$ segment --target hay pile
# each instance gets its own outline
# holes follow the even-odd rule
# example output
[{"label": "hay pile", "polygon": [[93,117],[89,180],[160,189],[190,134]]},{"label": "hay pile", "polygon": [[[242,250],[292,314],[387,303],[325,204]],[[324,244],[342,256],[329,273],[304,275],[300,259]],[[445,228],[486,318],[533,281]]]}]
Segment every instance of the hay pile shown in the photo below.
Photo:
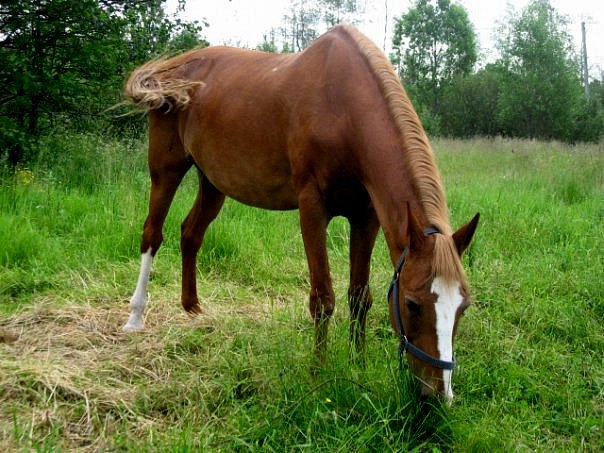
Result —
[{"label": "hay pile", "polygon": [[[222,318],[232,315],[232,303],[204,303],[204,315],[191,318],[185,314],[178,303],[164,299],[151,301],[148,307],[145,331],[137,334],[126,334],[120,329],[127,318],[128,308],[126,303],[121,304],[114,301],[60,305],[48,300],[38,301],[30,309],[0,320],[0,450],[11,450],[34,447],[52,437],[52,443],[66,449],[93,450],[111,448],[117,425],[128,425],[129,435],[136,437],[152,424],[159,431],[167,421],[157,418],[148,418],[137,413],[135,405],[141,382],[151,385],[172,379],[171,370],[165,352],[167,342],[177,336],[180,329],[202,328],[209,325],[213,329],[220,328]],[[266,306],[245,305],[245,317],[258,319],[266,316]]]}]

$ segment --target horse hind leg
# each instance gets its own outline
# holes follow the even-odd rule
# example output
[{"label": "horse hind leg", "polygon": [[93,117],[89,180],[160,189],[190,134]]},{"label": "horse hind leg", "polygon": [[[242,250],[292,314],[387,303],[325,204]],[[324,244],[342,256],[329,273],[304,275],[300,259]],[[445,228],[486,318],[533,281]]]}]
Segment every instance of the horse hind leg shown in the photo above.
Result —
[{"label": "horse hind leg", "polygon": [[199,182],[199,189],[197,197],[192,208],[181,226],[182,283],[182,291],[181,300],[183,308],[190,313],[197,313],[201,311],[199,305],[196,282],[196,258],[203,241],[205,233],[208,227],[218,214],[226,197],[214,187],[202,173],[198,170]]},{"label": "horse hind leg", "polygon": [[160,133],[155,133],[151,128],[150,133],[149,156],[149,165],[151,176],[151,189],[148,215],[145,221],[141,244],[141,266],[135,291],[130,300],[130,314],[127,322],[122,329],[128,332],[141,331],[144,327],[144,311],[146,303],[147,288],[153,259],[163,240],[162,228],[167,214],[175,193],[185,174],[192,165],[191,161],[171,135],[167,137]]}]

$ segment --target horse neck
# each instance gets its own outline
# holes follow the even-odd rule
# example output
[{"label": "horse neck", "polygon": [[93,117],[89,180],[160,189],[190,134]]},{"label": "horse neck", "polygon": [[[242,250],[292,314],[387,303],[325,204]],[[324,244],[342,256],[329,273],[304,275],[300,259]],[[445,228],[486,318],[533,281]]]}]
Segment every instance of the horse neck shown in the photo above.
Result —
[{"label": "horse neck", "polygon": [[404,171],[389,166],[386,170],[368,183],[367,188],[384,234],[393,262],[397,260],[407,243],[408,219],[408,207],[419,217],[425,219],[418,199],[414,191],[414,186],[409,178],[404,176]]},{"label": "horse neck", "polygon": [[[441,205],[444,196],[440,182],[440,176],[435,165],[431,171],[435,172],[434,180],[427,183],[418,178],[418,173],[411,168],[413,164],[409,158],[409,154],[399,139],[395,142],[385,146],[372,148],[373,152],[368,154],[366,164],[374,170],[366,172],[366,187],[369,193],[384,233],[385,237],[393,262],[398,259],[408,240],[408,215],[409,209],[422,228],[434,225],[446,234],[450,233],[447,215],[434,215],[435,212],[447,213],[447,207]],[[428,202],[434,204],[428,207],[425,199],[431,197],[421,192],[432,185],[434,191],[441,191],[435,199]],[[431,149],[426,149],[425,153],[432,153]],[[427,160],[433,163],[433,157]]]}]

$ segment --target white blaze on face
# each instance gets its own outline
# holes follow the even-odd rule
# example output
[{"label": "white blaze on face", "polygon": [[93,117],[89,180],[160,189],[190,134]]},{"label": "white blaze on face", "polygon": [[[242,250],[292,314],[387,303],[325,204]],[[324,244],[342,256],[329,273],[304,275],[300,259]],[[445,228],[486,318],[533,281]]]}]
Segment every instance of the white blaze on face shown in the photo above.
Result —
[{"label": "white blaze on face", "polygon": [[141,255],[141,266],[136,288],[130,302],[130,306],[131,310],[127,324],[123,328],[124,331],[130,332],[141,331],[144,327],[144,321],[143,316],[146,303],[146,296],[153,258],[151,252],[151,247],[147,252]]},{"label": "white blaze on face", "polygon": [[[437,345],[441,360],[453,361],[453,330],[457,311],[463,302],[463,298],[460,291],[460,284],[457,282],[449,282],[437,276],[432,283],[431,292],[437,295],[437,301],[435,305]],[[453,397],[451,385],[451,370],[443,370],[443,376],[445,396],[450,401]]]}]

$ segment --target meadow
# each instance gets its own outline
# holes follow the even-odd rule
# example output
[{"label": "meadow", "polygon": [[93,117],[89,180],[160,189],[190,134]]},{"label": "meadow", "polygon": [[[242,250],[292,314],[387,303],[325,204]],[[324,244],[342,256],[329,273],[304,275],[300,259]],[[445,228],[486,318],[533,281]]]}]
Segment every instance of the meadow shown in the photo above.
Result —
[{"label": "meadow", "polygon": [[450,408],[437,401],[418,401],[406,366],[399,370],[397,342],[389,326],[385,294],[392,270],[383,238],[379,238],[372,261],[371,285],[375,301],[368,320],[366,366],[349,362],[347,290],[349,229],[344,219],[334,219],[329,230],[329,250],[337,304],[329,339],[329,366],[311,375],[313,329],[307,307],[308,275],[296,212],[267,212],[228,201],[208,233],[198,261],[198,286],[204,314],[190,318],[180,307],[179,227],[195,197],[196,177],[189,175],[176,197],[164,230],[165,241],[154,263],[145,331],[136,335],[121,332],[138,273],[140,236],[147,209],[149,186],[144,142],[71,134],[43,138],[37,162],[0,175],[0,449],[8,450],[297,451],[603,451],[604,445],[604,146],[577,145],[501,139],[433,142],[447,191],[453,226],[458,227],[478,211],[482,217],[475,240],[464,259],[474,303],[462,320],[456,342],[457,367],[452,381],[456,397]]}]

